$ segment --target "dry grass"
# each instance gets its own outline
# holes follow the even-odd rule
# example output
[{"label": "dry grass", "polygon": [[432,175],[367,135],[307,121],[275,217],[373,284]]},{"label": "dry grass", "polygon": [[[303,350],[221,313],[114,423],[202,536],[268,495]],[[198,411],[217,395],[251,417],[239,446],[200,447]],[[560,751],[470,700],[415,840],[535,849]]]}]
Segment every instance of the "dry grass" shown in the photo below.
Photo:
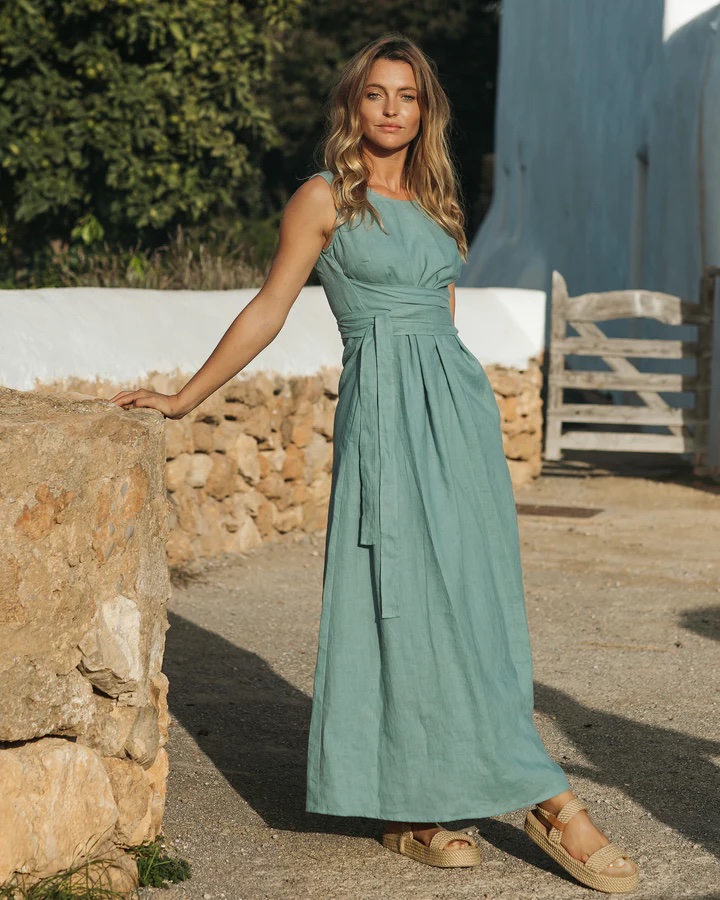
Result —
[{"label": "dry grass", "polygon": [[257,261],[258,253],[252,248],[225,240],[210,246],[206,243],[189,241],[181,226],[167,244],[153,250],[142,249],[139,243],[133,248],[122,250],[104,243],[89,249],[82,246],[56,242],[52,244],[52,255],[50,264],[51,280],[65,287],[85,286],[122,287],[163,290],[222,290],[260,287],[266,275],[264,264]]}]

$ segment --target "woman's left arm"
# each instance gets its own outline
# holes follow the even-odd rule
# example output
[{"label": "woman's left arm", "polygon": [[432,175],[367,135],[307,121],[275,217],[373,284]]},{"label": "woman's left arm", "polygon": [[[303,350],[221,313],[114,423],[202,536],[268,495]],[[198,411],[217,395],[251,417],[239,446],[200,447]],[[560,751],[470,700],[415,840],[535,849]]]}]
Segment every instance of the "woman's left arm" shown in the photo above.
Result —
[{"label": "woman's left arm", "polygon": [[449,285],[449,302],[452,320],[454,325],[455,313],[455,286],[454,282]]}]

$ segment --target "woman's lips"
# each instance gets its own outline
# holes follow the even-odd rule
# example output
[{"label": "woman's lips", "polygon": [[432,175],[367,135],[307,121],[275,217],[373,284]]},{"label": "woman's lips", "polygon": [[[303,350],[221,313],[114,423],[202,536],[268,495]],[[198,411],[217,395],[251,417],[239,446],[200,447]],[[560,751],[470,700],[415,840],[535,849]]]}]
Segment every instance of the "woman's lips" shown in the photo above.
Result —
[{"label": "woman's lips", "polygon": [[386,131],[391,132],[393,132],[399,130],[401,126],[393,125],[380,125],[379,128]]}]

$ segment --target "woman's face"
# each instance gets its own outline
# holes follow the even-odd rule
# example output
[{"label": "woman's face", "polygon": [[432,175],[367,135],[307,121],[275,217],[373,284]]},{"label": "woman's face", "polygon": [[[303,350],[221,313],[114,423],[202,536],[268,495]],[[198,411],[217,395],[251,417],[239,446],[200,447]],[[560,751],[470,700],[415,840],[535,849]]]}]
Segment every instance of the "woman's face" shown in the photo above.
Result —
[{"label": "woman's face", "polygon": [[373,63],[364,89],[360,106],[361,127],[366,141],[371,142],[375,151],[389,151],[388,155],[407,146],[419,132],[421,119],[418,101],[418,91],[412,67],[404,61],[381,59]]}]

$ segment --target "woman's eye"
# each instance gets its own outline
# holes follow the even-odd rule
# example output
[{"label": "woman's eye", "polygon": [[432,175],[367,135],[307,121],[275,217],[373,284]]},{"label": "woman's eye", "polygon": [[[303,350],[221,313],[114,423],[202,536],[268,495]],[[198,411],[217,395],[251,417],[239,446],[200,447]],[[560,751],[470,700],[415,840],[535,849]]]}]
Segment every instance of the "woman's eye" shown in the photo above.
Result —
[{"label": "woman's eye", "polygon": [[[416,99],[414,95],[405,94],[400,96],[404,99],[412,102]],[[382,96],[377,92],[371,92],[367,94],[367,99],[371,99]]]}]

